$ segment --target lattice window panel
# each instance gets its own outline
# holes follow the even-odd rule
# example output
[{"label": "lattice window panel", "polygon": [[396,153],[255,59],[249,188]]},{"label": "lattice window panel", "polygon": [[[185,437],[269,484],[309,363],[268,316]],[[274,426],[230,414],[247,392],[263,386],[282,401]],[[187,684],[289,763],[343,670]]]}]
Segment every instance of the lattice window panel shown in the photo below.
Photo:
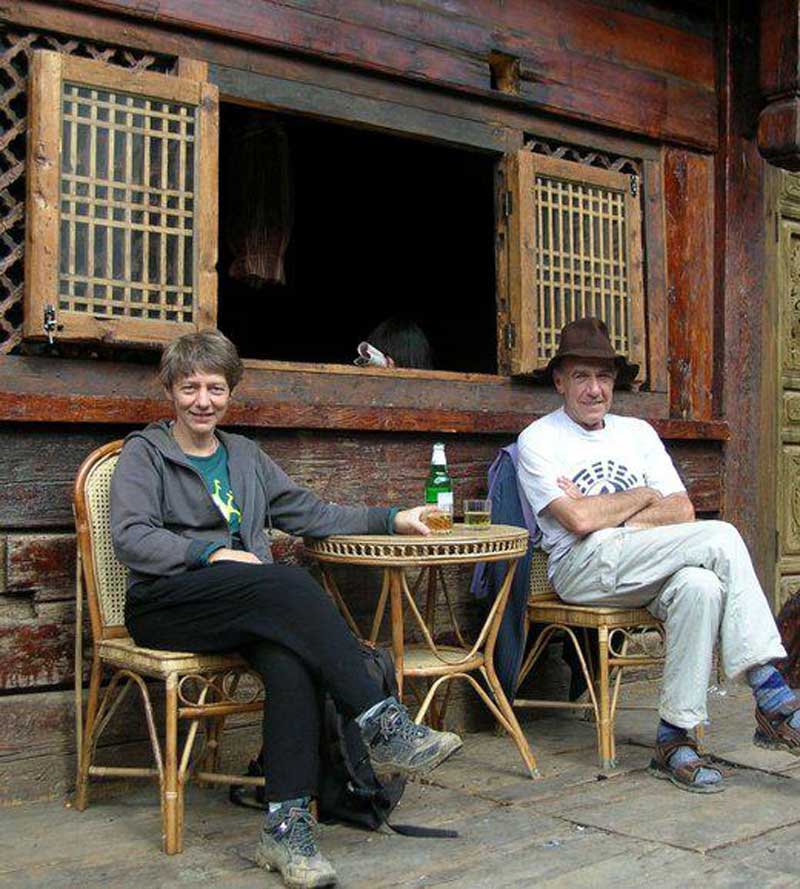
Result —
[{"label": "lattice window panel", "polygon": [[597,185],[571,181],[540,173],[535,176],[534,197],[536,212],[536,269],[535,282],[538,313],[538,357],[545,364],[558,349],[560,329],[568,322],[589,315],[603,318],[607,324],[615,350],[623,354],[630,354],[631,307],[628,276],[625,197],[624,193]]},{"label": "lattice window panel", "polygon": [[163,321],[194,322],[196,315],[192,275],[194,262],[196,109],[184,104],[161,102],[120,92],[90,88],[67,82],[63,84],[60,253],[58,284],[58,306],[60,310]]},{"label": "lattice window panel", "polygon": [[28,79],[31,52],[36,49],[48,49],[71,55],[103,61],[129,70],[172,71],[176,59],[42,32],[0,28],[0,353],[8,353],[20,342],[22,331],[24,270],[26,158]]},{"label": "lattice window panel", "polygon": [[122,72],[102,63],[41,51],[34,56],[31,69],[30,152],[28,220],[24,336],[40,339],[49,325],[61,340],[156,344],[200,328],[214,326],[216,310],[218,100],[216,87],[192,78],[171,77],[145,71]]},{"label": "lattice window panel", "polygon": [[558,349],[561,328],[568,322],[591,314],[606,321],[615,350],[628,357],[644,369],[644,302],[641,233],[641,205],[639,169],[628,159],[613,159],[590,152],[591,163],[563,159],[571,149],[554,150],[549,153],[529,149],[518,153],[510,178],[516,205],[509,230],[511,270],[510,314],[516,347],[511,354],[512,373],[529,373],[545,366]]}]

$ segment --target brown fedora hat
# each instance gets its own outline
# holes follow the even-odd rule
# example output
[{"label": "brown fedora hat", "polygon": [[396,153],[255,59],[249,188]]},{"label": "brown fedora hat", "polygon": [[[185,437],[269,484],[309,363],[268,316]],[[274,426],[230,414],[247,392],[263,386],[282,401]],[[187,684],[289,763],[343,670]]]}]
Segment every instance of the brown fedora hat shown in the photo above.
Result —
[{"label": "brown fedora hat", "polygon": [[537,377],[552,382],[553,372],[564,358],[571,357],[576,358],[609,360],[613,362],[617,371],[616,386],[627,386],[634,380],[639,370],[639,365],[628,362],[625,357],[616,353],[611,343],[607,327],[601,319],[593,317],[586,317],[571,322],[564,326],[561,332],[558,350],[549,362],[546,368],[538,372]]}]

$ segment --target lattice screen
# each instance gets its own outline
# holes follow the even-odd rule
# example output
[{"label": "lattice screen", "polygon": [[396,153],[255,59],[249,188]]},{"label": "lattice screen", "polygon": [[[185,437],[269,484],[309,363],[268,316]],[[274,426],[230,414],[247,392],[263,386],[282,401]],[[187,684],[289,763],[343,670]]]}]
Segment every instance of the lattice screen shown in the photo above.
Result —
[{"label": "lattice screen", "polygon": [[645,362],[644,287],[643,283],[641,165],[635,160],[533,139],[505,165],[514,205],[509,215],[509,327],[511,333],[500,348],[499,362],[514,374],[530,374],[544,367],[557,350],[563,325],[580,317],[597,316],[606,322],[616,351],[627,356],[644,371]]},{"label": "lattice screen", "polygon": [[567,160],[588,166],[615,171],[629,173],[641,177],[641,162],[637,159],[586,148],[570,144],[553,142],[537,137],[527,137],[524,148],[532,153],[555,159]]},{"label": "lattice screen", "polygon": [[63,91],[59,309],[152,320],[193,322],[194,318],[193,282],[195,131],[195,108],[184,104],[172,103],[64,82]]},{"label": "lattice screen", "polygon": [[21,339],[23,284],[23,254],[25,234],[25,174],[27,98],[26,91],[30,52],[34,49],[49,49],[72,55],[104,61],[134,70],[171,71],[175,62],[174,58],[163,57],[46,33],[8,29],[0,29],[0,352],[9,352]]},{"label": "lattice screen", "polygon": [[561,329],[568,322],[586,316],[600,317],[606,322],[615,350],[626,355],[630,353],[631,299],[628,277],[625,194],[608,188],[561,179],[540,173],[535,176],[534,199],[536,210],[536,258],[535,283],[538,306],[538,355],[545,363],[557,351]]}]

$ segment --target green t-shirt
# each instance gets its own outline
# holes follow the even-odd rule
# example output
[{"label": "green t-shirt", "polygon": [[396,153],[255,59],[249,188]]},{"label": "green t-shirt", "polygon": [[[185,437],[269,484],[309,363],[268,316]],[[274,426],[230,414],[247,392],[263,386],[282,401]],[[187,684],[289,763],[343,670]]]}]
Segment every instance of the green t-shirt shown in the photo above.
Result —
[{"label": "green t-shirt", "polygon": [[236,503],[234,493],[230,484],[228,465],[228,456],[225,447],[220,443],[216,451],[211,455],[206,457],[187,455],[190,462],[202,475],[213,501],[228,523],[232,535],[238,535],[241,519],[241,511]]}]

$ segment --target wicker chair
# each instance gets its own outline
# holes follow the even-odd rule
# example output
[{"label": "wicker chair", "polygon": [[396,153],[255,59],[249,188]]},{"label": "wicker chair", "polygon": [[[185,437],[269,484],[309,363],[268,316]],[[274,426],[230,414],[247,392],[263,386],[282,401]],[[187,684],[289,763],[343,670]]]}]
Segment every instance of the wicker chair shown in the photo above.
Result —
[{"label": "wicker chair", "polygon": [[[526,617],[526,630],[533,622],[545,625],[534,643],[521,668],[518,684],[530,673],[555,633],[561,630],[573,644],[587,684],[588,702],[558,702],[515,698],[513,707],[576,708],[592,709],[596,720],[599,756],[602,768],[608,769],[616,766],[614,726],[622,675],[624,668],[654,665],[663,662],[665,636],[662,624],[646,609],[567,604],[558,598],[547,577],[547,556],[538,549],[533,556],[530,575],[530,592]],[[597,666],[586,662],[574,629],[597,630]]]},{"label": "wicker chair", "polygon": [[[88,782],[92,776],[158,777],[163,825],[163,848],[168,854],[181,853],[185,783],[190,775],[204,782],[231,784],[263,784],[265,779],[219,774],[220,741],[226,715],[263,709],[263,689],[259,681],[239,682],[249,670],[240,656],[227,654],[200,655],[188,652],[152,650],[136,646],[124,627],[124,606],[127,571],[116,559],[111,542],[109,508],[110,480],[123,443],[117,440],[92,452],[80,467],[74,488],[74,505],[77,533],[77,601],[75,685],[78,759],[76,808],[81,811],[88,805]],[[93,765],[98,740],[129,690],[135,686],[141,695],[155,768]],[[82,676],[82,617],[84,589],[88,603],[93,641],[89,692],[84,724]],[[159,742],[147,679],[165,683],[165,739],[163,750]],[[205,723],[205,744],[195,767],[189,763],[201,721]],[[189,725],[179,758],[178,741],[178,720],[187,720]],[[104,691],[100,687],[105,667],[112,672]]]}]

